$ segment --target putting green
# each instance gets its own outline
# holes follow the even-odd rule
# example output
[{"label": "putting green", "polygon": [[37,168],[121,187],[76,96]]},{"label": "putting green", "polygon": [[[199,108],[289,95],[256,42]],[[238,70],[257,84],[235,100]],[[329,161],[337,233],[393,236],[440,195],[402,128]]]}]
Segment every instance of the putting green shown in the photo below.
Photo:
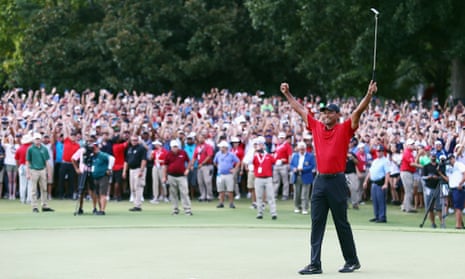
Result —
[{"label": "putting green", "polygon": [[[309,216],[292,214],[292,202],[278,202],[279,219],[273,222],[266,214],[264,220],[256,220],[254,211],[249,209],[245,201],[238,202],[236,210],[216,209],[214,205],[194,203],[194,216],[171,216],[169,204],[153,205],[145,204],[143,213],[128,213],[129,203],[109,203],[107,216],[72,216],[74,202],[66,201],[52,201],[52,205],[58,212],[31,214],[30,207],[13,202],[2,202],[0,204],[0,278],[174,278],[179,279],[236,278],[303,278],[296,272],[309,261]],[[371,213],[371,206],[365,206],[359,211],[349,211],[362,269],[352,274],[338,274],[337,269],[344,263],[333,225],[329,221],[322,254],[323,274],[313,277],[340,278],[438,278],[446,273],[448,278],[463,278],[462,274],[454,274],[455,268],[462,265],[464,236],[462,232],[451,230],[418,229],[422,215],[409,215],[398,213],[395,208],[390,208],[391,218],[388,224],[371,224],[366,221]]]}]

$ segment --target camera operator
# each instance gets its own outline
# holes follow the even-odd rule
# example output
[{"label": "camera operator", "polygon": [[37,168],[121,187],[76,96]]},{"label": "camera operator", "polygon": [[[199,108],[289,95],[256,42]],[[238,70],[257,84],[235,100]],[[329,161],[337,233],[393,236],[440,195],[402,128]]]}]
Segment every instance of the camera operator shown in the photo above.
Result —
[{"label": "camera operator", "polygon": [[[438,194],[435,198],[436,188],[440,187],[439,184],[441,176],[445,171],[445,160],[442,161],[443,167],[443,171],[441,174],[441,166],[437,162],[437,158],[435,153],[430,155],[431,162],[425,165],[422,169],[422,177],[425,183],[425,187],[423,192],[425,204],[425,208],[426,212],[429,212],[429,220],[430,218],[432,228],[437,228],[435,221],[434,211],[438,212],[438,216],[441,223],[441,228],[445,227],[444,226],[442,220],[442,216],[441,212],[442,204]],[[435,199],[434,204],[431,204],[433,197]]]},{"label": "camera operator", "polygon": [[93,181],[91,177],[92,160],[94,155],[93,144],[96,140],[96,136],[90,136],[87,141],[87,144],[83,147],[79,148],[71,157],[73,166],[76,172],[79,176],[78,190],[79,200],[79,208],[77,212],[78,216],[83,214],[83,202],[85,190],[87,189],[90,196],[91,196],[93,205],[93,214],[97,214],[97,198],[94,192],[95,188]]},{"label": "camera operator", "polygon": [[100,210],[96,212],[96,215],[105,215],[105,211],[107,202],[107,195],[109,187],[109,178],[112,174],[111,172],[114,162],[114,157],[104,152],[100,151],[100,145],[94,142],[93,145],[93,153],[91,165],[91,169],[93,181],[93,183],[95,186],[95,194],[98,198]]}]

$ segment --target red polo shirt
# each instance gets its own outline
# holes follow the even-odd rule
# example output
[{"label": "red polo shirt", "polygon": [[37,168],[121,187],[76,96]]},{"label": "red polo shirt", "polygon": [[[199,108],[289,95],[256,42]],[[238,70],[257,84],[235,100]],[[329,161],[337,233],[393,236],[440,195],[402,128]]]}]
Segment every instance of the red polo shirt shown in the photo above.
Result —
[{"label": "red polo shirt", "polygon": [[180,149],[179,149],[177,153],[172,152],[174,151],[169,151],[167,154],[165,158],[165,164],[167,167],[167,174],[170,175],[179,176],[183,176],[186,169],[186,163],[190,162],[189,161],[189,158],[187,154],[184,150]]},{"label": "red polo shirt", "polygon": [[356,154],[357,160],[357,164],[356,166],[359,171],[362,172],[366,171],[366,155],[364,150],[362,149],[360,150],[358,150]]},{"label": "red polo shirt", "polygon": [[67,138],[64,139],[63,144],[63,154],[62,158],[63,162],[71,163],[71,159],[73,155],[80,147],[79,143],[76,142],[71,140],[68,136]]},{"label": "red polo shirt", "polygon": [[26,163],[26,156],[28,148],[31,146],[31,143],[27,143],[29,144],[24,144],[20,145],[20,146],[16,151],[15,155],[15,159],[18,163],[18,165],[25,165]]},{"label": "red polo shirt", "polygon": [[319,173],[327,174],[343,172],[345,171],[349,142],[355,131],[351,126],[351,120],[350,118],[341,123],[337,123],[331,130],[327,130],[323,123],[313,118],[312,114],[308,114],[308,129],[312,132],[315,152],[316,154],[317,169]]},{"label": "red polo shirt", "polygon": [[281,144],[280,144],[276,147],[275,154],[277,160],[281,160],[283,164],[288,164],[290,156],[292,156],[293,152],[293,151],[292,147],[290,143],[286,141],[285,141]]},{"label": "red polo shirt", "polygon": [[411,163],[415,162],[415,158],[414,158],[412,150],[408,148],[406,148],[403,153],[402,156],[402,158],[400,166],[400,171],[407,171],[413,173],[416,171],[416,168],[412,166],[411,167]]},{"label": "red polo shirt", "polygon": [[273,164],[274,164],[276,160],[274,156],[270,154],[264,153],[266,154],[262,154],[256,153],[253,158],[254,172],[255,177],[262,178],[272,177],[273,173]]},{"label": "red polo shirt", "polygon": [[115,161],[113,167],[113,171],[116,171],[123,170],[124,166],[125,158],[125,151],[127,147],[128,143],[129,142],[125,142],[121,143],[114,143],[112,146],[113,154],[115,158]]},{"label": "red polo shirt", "polygon": [[168,151],[162,147],[158,149],[154,149],[152,154],[154,162],[154,166],[162,166],[165,164],[165,160],[166,156],[168,153]]},{"label": "red polo shirt", "polygon": [[[194,151],[193,158],[200,164],[211,164],[213,159],[214,151],[212,146],[204,142],[205,143],[197,145]],[[205,160],[208,156],[210,156],[210,160],[208,162],[204,162]]]},{"label": "red polo shirt", "polygon": [[231,148],[231,152],[235,154],[239,159],[241,162],[243,159],[245,154],[244,153],[244,149],[240,144],[239,146],[235,148]]}]

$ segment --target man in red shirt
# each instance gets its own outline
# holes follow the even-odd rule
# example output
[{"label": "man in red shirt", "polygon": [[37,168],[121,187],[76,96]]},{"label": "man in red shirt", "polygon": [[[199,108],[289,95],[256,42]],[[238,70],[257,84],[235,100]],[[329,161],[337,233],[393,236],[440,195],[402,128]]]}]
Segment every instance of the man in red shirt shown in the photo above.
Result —
[{"label": "man in red shirt", "polygon": [[231,144],[232,146],[230,151],[236,155],[240,161],[239,164],[238,168],[234,175],[235,187],[235,192],[236,196],[235,199],[240,199],[240,191],[239,187],[240,185],[243,172],[242,163],[245,153],[244,149],[244,145],[243,145],[238,137],[231,137]]},{"label": "man in red shirt", "polygon": [[189,172],[189,169],[185,167],[189,160],[187,153],[179,147],[179,142],[176,140],[171,140],[170,143],[171,150],[166,155],[163,170],[163,177],[162,182],[169,184],[170,196],[173,206],[173,215],[179,215],[178,201],[180,195],[183,208],[186,215],[191,216],[193,215],[191,209],[191,202],[189,197],[189,193],[187,180],[187,176]]},{"label": "man in red shirt", "polygon": [[289,141],[291,139],[283,132],[278,133],[278,143],[276,146],[275,153],[276,163],[273,170],[273,180],[275,196],[276,198],[278,195],[279,187],[282,181],[283,186],[282,189],[282,200],[288,200],[289,196],[289,165],[290,159],[293,153],[293,149]]},{"label": "man in red shirt", "polygon": [[272,176],[273,176],[273,165],[275,164],[276,160],[274,156],[265,152],[265,138],[260,137],[256,139],[258,146],[253,158],[254,173],[255,179],[255,190],[257,201],[257,207],[258,213],[256,219],[263,219],[263,214],[264,204],[263,197],[265,193],[268,204],[270,208],[270,213],[272,217],[272,221],[277,219],[277,212],[274,191]]},{"label": "man in red shirt", "polygon": [[149,159],[154,161],[152,171],[152,188],[153,198],[150,202],[153,204],[158,204],[159,192],[160,188],[162,191],[162,196],[166,198],[166,192],[165,194],[166,189],[162,185],[162,169],[165,163],[165,158],[168,152],[165,148],[164,150],[162,143],[157,139],[153,144],[155,147]]},{"label": "man in red shirt", "polygon": [[[63,152],[62,163],[59,171],[58,188],[59,198],[70,198],[77,199],[77,190],[76,179],[77,175],[74,168],[72,164],[72,156],[80,147],[79,143],[76,141],[76,137],[77,133],[68,131],[70,128],[65,125],[63,127],[64,136],[63,147]],[[68,181],[68,187],[65,196],[64,186],[66,176]]]},{"label": "man in red shirt", "polygon": [[31,202],[31,187],[26,175],[26,156],[28,148],[32,145],[33,138],[29,134],[25,134],[22,138],[20,147],[16,150],[15,155],[15,159],[17,163],[19,176],[19,190],[20,200],[22,203]]},{"label": "man in red shirt", "polygon": [[413,154],[414,144],[414,139],[408,139],[405,144],[405,147],[402,156],[400,167],[400,175],[401,179],[404,189],[405,193],[403,202],[402,206],[402,210],[409,213],[416,213],[417,211],[413,209],[412,202],[413,198],[414,182],[414,174],[417,167],[421,168],[421,165],[415,164],[415,158]]},{"label": "man in red shirt", "polygon": [[121,201],[122,197],[122,193],[121,189],[123,180],[123,171],[125,159],[125,151],[128,145],[128,140],[121,137],[117,137],[113,142],[112,149],[115,160],[112,171],[112,180],[114,183],[114,199],[117,201]]},{"label": "man in red shirt", "polygon": [[197,177],[200,194],[199,201],[213,201],[212,183],[213,185],[213,167],[212,162],[214,154],[214,151],[212,146],[205,142],[206,139],[204,134],[198,134],[198,143],[194,151],[193,157],[190,161],[188,167],[189,170],[192,170],[195,162],[197,162],[198,166]]},{"label": "man in red shirt", "polygon": [[282,93],[295,111],[300,115],[313,135],[318,174],[314,182],[311,200],[311,217],[312,221],[311,234],[311,263],[298,272],[303,275],[322,273],[321,264],[321,248],[329,209],[331,211],[344,258],[346,264],[338,271],[343,273],[352,272],[361,267],[357,255],[351,227],[347,219],[347,208],[348,188],[344,173],[347,157],[349,142],[359,125],[360,117],[370,103],[372,96],[377,90],[376,82],[370,81],[366,95],[348,119],[342,122],[339,121],[341,116],[339,107],[333,103],[321,108],[321,121],[315,119],[311,113],[291,95],[288,83],[282,83],[280,89]]}]

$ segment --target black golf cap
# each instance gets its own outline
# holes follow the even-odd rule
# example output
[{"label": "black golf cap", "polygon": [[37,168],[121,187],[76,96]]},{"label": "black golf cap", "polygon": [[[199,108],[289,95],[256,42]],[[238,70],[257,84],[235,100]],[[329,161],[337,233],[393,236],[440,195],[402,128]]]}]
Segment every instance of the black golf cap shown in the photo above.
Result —
[{"label": "black golf cap", "polygon": [[321,108],[320,109],[321,112],[326,111],[332,111],[337,113],[341,112],[340,111],[339,107],[335,104],[330,104]]}]

